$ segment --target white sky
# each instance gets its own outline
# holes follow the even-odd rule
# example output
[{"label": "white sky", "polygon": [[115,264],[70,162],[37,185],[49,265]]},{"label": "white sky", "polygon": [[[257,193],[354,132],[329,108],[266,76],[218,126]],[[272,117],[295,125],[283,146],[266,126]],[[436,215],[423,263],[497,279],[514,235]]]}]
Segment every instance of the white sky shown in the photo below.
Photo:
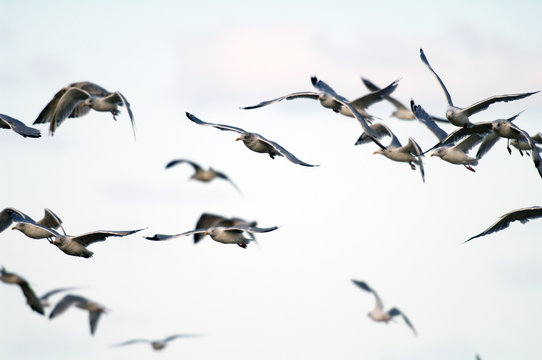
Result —
[{"label": "white sky", "polygon": [[[260,243],[245,250],[206,239],[195,247],[189,237],[161,243],[145,241],[139,234],[92,245],[93,259],[69,257],[45,241],[35,241],[9,229],[0,234],[0,264],[28,279],[38,295],[58,286],[83,286],[76,293],[102,303],[111,311],[101,319],[94,337],[89,334],[87,314],[76,308],[51,321],[29,310],[19,289],[0,283],[0,359],[143,359],[155,355],[165,359],[421,359],[472,359],[477,352],[484,359],[541,359],[542,314],[537,310],[542,300],[541,223],[512,224],[509,229],[460,245],[509,210],[540,204],[542,182],[528,156],[508,155],[503,140],[478,164],[476,173],[427,156],[425,185],[409,167],[372,154],[374,145],[352,146],[362,131],[357,121],[339,116],[310,100],[287,101],[247,112],[237,108],[297,91],[313,90],[309,76],[316,75],[350,100],[367,93],[358,76],[365,76],[381,86],[401,77],[395,96],[406,103],[413,98],[431,113],[443,115],[446,101],[438,84],[418,57],[420,46],[449,89],[455,103],[462,107],[492,95],[542,89],[540,4],[531,0],[509,3],[459,1],[440,6],[430,2],[383,1],[379,2],[201,2],[190,4],[163,1],[145,2],[1,1],[0,6],[0,112],[31,124],[56,91],[72,82],[87,80],[123,93],[131,103],[137,126],[137,143],[133,139],[126,111],[114,123],[108,113],[94,113],[64,122],[50,138],[46,126],[38,126],[44,136],[27,140],[10,131],[0,130],[4,152],[1,207],[14,206],[38,220],[47,206],[59,215],[70,235],[101,229],[122,230],[148,227],[141,235],[192,230],[202,211],[257,220],[260,226],[281,226],[277,231],[257,236]],[[231,124],[272,138],[305,162],[321,164],[319,168],[306,168],[249,151],[230,133],[195,125],[183,116],[186,110],[209,122]],[[530,133],[541,132],[542,98],[537,95],[520,101],[493,105],[486,111],[472,117],[473,122],[506,118],[527,109],[515,122]],[[375,299],[351,284],[350,278],[365,280],[379,292],[386,307],[397,306],[408,315],[420,335],[415,338],[402,321],[386,325],[372,322],[367,316]],[[393,107],[382,102],[369,110],[384,120],[404,143],[412,135],[425,150],[436,140],[421,124],[387,118]],[[188,165],[165,171],[164,165],[173,158],[186,158],[227,173],[243,192],[242,197],[226,182],[197,183],[188,179],[192,171]],[[133,338],[162,338],[173,333],[193,333],[205,336],[174,341],[158,356],[145,344],[112,349],[108,345]]]}]

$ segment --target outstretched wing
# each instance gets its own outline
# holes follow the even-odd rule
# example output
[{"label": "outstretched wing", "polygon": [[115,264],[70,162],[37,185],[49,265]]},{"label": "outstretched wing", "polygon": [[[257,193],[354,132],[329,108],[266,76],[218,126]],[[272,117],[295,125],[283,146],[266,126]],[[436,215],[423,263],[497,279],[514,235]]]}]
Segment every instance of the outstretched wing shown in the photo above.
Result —
[{"label": "outstretched wing", "polygon": [[519,221],[523,224],[528,222],[530,220],[542,217],[542,207],[536,206],[527,208],[523,208],[511,211],[503,215],[493,224],[488,228],[479,234],[472,237],[465,241],[465,243],[475,238],[483,236],[499,231],[503,230],[509,227],[510,223],[514,221]]},{"label": "outstretched wing", "polygon": [[203,169],[197,164],[189,160],[185,159],[176,159],[171,161],[164,167],[167,169],[172,167],[181,163],[187,163],[191,165],[194,169],[196,171]]},{"label": "outstretched wing", "polygon": [[371,288],[366,282],[357,280],[351,279],[352,282],[359,287],[364,290],[368,292],[370,292],[374,294],[376,302],[375,306],[375,310],[376,309],[380,311],[383,311],[383,304],[381,300],[376,291]]},{"label": "outstretched wing", "polygon": [[126,341],[119,343],[115,343],[117,344],[110,345],[110,347],[116,347],[129,345],[137,343],[149,343],[150,341],[146,339],[133,339],[131,340]]},{"label": "outstretched wing", "polygon": [[295,92],[297,93],[293,93],[282,96],[278,98],[266,101],[264,101],[258,104],[251,106],[244,107],[240,107],[240,109],[252,109],[259,108],[265,106],[284,100],[284,99],[289,100],[299,98],[304,98],[317,99],[319,98],[319,94],[314,92]]},{"label": "outstretched wing", "polygon": [[420,57],[422,61],[428,68],[431,71],[438,81],[441,87],[445,94],[448,106],[453,106],[452,100],[450,95],[448,91],[443,82],[436,72],[433,69],[429,63],[422,49],[420,47]]},{"label": "outstretched wing", "polygon": [[267,139],[263,137],[263,136],[256,133],[252,133],[257,137],[257,139],[266,143],[271,146],[280,154],[285,157],[292,162],[296,164],[303,165],[301,166],[313,167],[320,166],[318,165],[313,165],[305,162],[299,159],[291,153],[277,143],[273,141]]},{"label": "outstretched wing", "polygon": [[78,88],[73,87],[66,90],[60,98],[57,103],[53,113],[50,120],[49,132],[51,136],[56,129],[74,110],[78,106],[91,97],[88,92]]},{"label": "outstretched wing", "polygon": [[351,104],[358,109],[364,109],[384,99],[384,98],[388,98],[391,93],[396,89],[399,80],[395,80],[384,88],[372,91],[372,92],[352,101]]},{"label": "outstretched wing", "polygon": [[28,216],[16,209],[9,207],[4,209],[0,212],[0,232],[4,231],[5,229],[11,225],[13,221],[19,222],[29,218]]},{"label": "outstretched wing", "polygon": [[139,230],[117,231],[96,231],[88,233],[73,237],[72,240],[77,242],[86,247],[91,244],[96,242],[103,241],[108,237],[112,236],[119,237],[127,236],[140,231],[144,229],[137,229]]},{"label": "outstretched wing", "polygon": [[78,304],[85,304],[89,301],[87,299],[80,296],[70,294],[63,297],[55,306],[49,315],[50,320],[51,319],[61,314],[67,310],[67,309],[73,305]]},{"label": "outstretched wing", "polygon": [[44,315],[44,312],[42,304],[40,300],[26,281],[23,281],[17,284],[21,287],[21,288],[29,306],[35,311],[43,315]]},{"label": "outstretched wing", "polygon": [[40,131],[37,129],[27,126],[22,122],[9,116],[4,114],[0,114],[0,128],[11,129],[24,137],[28,137],[37,138],[41,136]]},{"label": "outstretched wing", "polygon": [[241,134],[246,132],[246,131],[240,128],[228,125],[209,123],[201,120],[195,116],[187,112],[186,111],[186,116],[192,121],[199,125],[211,126],[219,129],[225,131],[233,131]]},{"label": "outstretched wing", "polygon": [[416,336],[417,336],[417,333],[415,329],[410,321],[407,316],[398,309],[397,308],[393,308],[388,311],[388,314],[393,317],[398,315],[402,316],[402,317],[407,325],[409,326]]},{"label": "outstretched wing", "polygon": [[467,107],[462,110],[469,116],[486,109],[492,104],[498,102],[506,102],[521,99],[530,96],[539,92],[538,90],[534,92],[522,93],[518,94],[514,94],[496,95],[478,102]]},{"label": "outstretched wing", "polygon": [[411,110],[416,118],[418,120],[424,124],[440,141],[441,141],[449,135],[436,124],[431,116],[423,109],[421,105],[416,105],[413,99],[411,99],[410,104]]},{"label": "outstretched wing", "polygon": [[66,234],[61,224],[62,224],[62,220],[53,212],[50,209],[46,208],[44,210],[44,217],[37,222],[37,224],[53,229],[61,228],[64,235]]}]

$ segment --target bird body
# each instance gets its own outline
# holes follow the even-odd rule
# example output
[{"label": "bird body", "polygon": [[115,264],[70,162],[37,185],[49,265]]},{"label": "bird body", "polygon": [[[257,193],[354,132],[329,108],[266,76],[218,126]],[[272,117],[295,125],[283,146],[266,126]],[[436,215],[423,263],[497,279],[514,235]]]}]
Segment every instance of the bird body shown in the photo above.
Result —
[{"label": "bird body", "polygon": [[157,340],[139,339],[134,339],[112,345],[112,347],[124,346],[139,343],[149,343],[153,350],[157,351],[162,350],[166,347],[168,342],[178,338],[195,337],[200,335],[188,334],[176,334],[168,337],[164,339]]},{"label": "bird body", "polygon": [[182,163],[186,163],[190,164],[193,168],[195,172],[191,175],[190,179],[194,179],[203,182],[209,182],[216,178],[220,178],[225,180],[231,183],[234,188],[239,192],[241,191],[234,182],[227,176],[223,173],[215,170],[213,168],[209,168],[209,170],[204,169],[198,164],[192,161],[184,159],[177,159],[171,161],[166,165],[166,169],[170,168],[174,166]]},{"label": "bird body", "polygon": [[68,294],[61,299],[55,306],[51,312],[48,318],[52,319],[61,314],[65,312],[69,307],[74,306],[81,309],[89,311],[89,320],[91,336],[95,333],[98,321],[102,313],[106,312],[105,307],[93,301],[88,299],[81,296],[76,295]]}]

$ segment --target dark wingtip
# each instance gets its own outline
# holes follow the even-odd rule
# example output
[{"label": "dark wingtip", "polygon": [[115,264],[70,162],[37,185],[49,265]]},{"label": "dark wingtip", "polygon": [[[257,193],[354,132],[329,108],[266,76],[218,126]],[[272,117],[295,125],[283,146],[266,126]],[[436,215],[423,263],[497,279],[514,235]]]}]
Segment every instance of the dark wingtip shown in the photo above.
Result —
[{"label": "dark wingtip", "polygon": [[144,236],[142,237],[148,240],[155,241],[160,241],[160,240],[156,234],[152,237],[146,237]]},{"label": "dark wingtip", "polygon": [[312,77],[311,75],[311,81],[314,86],[316,85],[318,81],[317,77],[313,75]]}]

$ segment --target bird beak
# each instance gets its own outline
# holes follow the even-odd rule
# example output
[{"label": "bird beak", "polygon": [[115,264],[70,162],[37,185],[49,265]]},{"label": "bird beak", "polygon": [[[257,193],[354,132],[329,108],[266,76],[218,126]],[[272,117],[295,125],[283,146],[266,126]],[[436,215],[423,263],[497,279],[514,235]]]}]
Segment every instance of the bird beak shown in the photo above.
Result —
[{"label": "bird beak", "polygon": [[433,153],[429,156],[432,157],[436,155]]},{"label": "bird beak", "polygon": [[10,229],[14,230],[16,229],[16,228],[15,226]]},{"label": "bird beak", "polygon": [[243,138],[240,137],[236,138],[236,141],[243,140],[241,139]]}]

